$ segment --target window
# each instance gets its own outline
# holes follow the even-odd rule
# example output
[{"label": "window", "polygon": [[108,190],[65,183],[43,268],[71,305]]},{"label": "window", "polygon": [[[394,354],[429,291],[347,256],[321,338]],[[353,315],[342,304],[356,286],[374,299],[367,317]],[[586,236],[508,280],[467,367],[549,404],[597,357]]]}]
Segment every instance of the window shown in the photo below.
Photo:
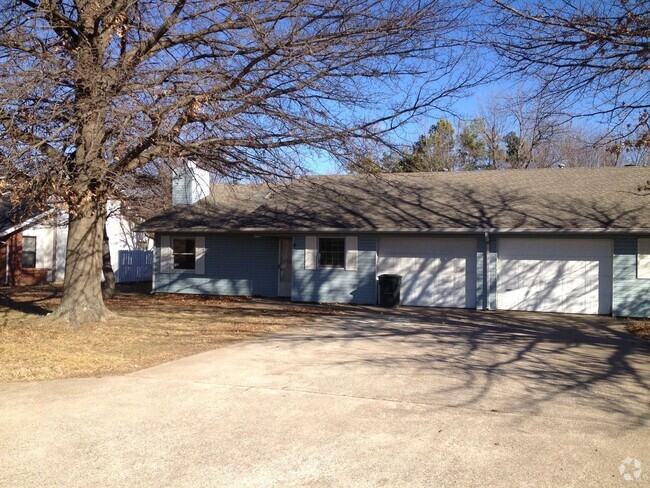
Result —
[{"label": "window", "polygon": [[319,268],[340,268],[351,271],[358,271],[358,240],[357,236],[350,236],[335,238],[312,236],[305,236],[304,269],[309,270],[313,270]]},{"label": "window", "polygon": [[36,268],[36,237],[23,236],[22,255],[22,268]]},{"label": "window", "polygon": [[173,238],[172,246],[173,256],[173,270],[195,270],[196,252],[196,243],[194,238]]},{"label": "window", "polygon": [[320,238],[319,241],[319,262],[318,260],[319,267],[334,268],[345,268],[345,238]]}]

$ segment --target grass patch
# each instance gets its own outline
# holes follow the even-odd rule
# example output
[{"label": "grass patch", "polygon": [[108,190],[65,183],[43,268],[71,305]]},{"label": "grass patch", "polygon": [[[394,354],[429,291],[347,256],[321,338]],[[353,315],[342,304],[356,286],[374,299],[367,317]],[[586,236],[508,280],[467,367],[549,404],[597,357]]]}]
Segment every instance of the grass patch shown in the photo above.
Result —
[{"label": "grass patch", "polygon": [[625,324],[626,330],[632,334],[646,341],[650,342],[650,320],[633,320]]},{"label": "grass patch", "polygon": [[107,301],[108,308],[119,314],[118,318],[104,323],[88,325],[77,328],[37,320],[55,309],[61,298],[62,290],[60,286],[50,285],[35,287],[13,288],[0,288],[0,382],[32,381],[49,379],[123,374],[239,341],[258,337],[304,323],[310,317],[334,313],[324,308],[277,301],[234,297],[222,297],[187,295],[152,295],[137,287],[120,287],[114,299]]}]

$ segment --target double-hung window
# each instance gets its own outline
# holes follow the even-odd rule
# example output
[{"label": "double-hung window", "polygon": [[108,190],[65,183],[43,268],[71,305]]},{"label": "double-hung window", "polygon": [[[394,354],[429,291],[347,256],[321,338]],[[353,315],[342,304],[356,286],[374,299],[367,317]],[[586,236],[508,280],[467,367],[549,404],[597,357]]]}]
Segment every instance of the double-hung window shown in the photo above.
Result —
[{"label": "double-hung window", "polygon": [[304,268],[314,270],[319,269],[342,269],[348,271],[354,271],[358,270],[358,240],[357,236],[333,237],[305,236]]},{"label": "double-hung window", "polygon": [[205,259],[206,253],[205,236],[176,236],[162,235],[159,242],[160,248],[160,263],[159,268],[161,273],[184,273],[200,275],[205,274]]},{"label": "double-hung window", "polygon": [[319,238],[318,261],[319,268],[345,268],[345,238]]},{"label": "double-hung window", "polygon": [[23,236],[22,251],[22,268],[36,268],[36,237],[32,236]]},{"label": "double-hung window", "polygon": [[172,240],[173,264],[173,270],[195,270],[196,260],[196,242],[195,238],[180,238],[174,237]]}]

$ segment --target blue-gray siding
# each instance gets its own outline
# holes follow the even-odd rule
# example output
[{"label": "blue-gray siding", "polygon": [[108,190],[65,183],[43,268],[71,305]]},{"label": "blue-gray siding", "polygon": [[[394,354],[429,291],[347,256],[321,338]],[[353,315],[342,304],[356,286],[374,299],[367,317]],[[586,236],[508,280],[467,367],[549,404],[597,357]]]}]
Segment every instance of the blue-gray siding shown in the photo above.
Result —
[{"label": "blue-gray siding", "polygon": [[497,306],[497,250],[498,238],[493,236],[490,238],[488,258],[488,284],[489,290],[488,297],[490,310],[496,310]]},{"label": "blue-gray siding", "polygon": [[187,169],[178,169],[174,172],[176,173],[172,181],[172,203],[175,205],[189,205],[193,200],[193,188],[191,179],[187,177]]},{"label": "blue-gray siding", "polygon": [[358,266],[356,271],[341,269],[305,269],[305,235],[294,236],[294,247],[292,261],[293,272],[292,293],[292,300],[303,302],[341,302],[361,304],[374,304],[376,300],[376,238],[372,236],[358,236]]},{"label": "blue-gray siding", "polygon": [[[496,310],[497,257],[497,236],[490,236],[489,243],[489,247],[485,241],[485,236],[477,237],[477,289],[476,287],[477,296],[476,309]],[[485,257],[486,249],[488,249],[487,258]]]},{"label": "blue-gray siding", "polygon": [[[278,290],[278,238],[245,235],[209,234],[206,236],[205,275],[195,275],[191,273],[160,273],[160,234],[155,237],[155,292],[233,295],[253,295],[276,298]],[[358,269],[354,271],[341,269],[325,269],[305,270],[304,263],[305,235],[297,235],[293,237],[294,246],[292,260],[292,300],[307,302],[342,302],[364,304],[376,304],[376,283],[377,237],[360,235],[358,239]],[[612,313],[617,316],[650,317],[650,279],[637,279],[637,237],[616,237],[614,241],[612,306]],[[486,270],[484,259],[486,245],[483,235],[477,238],[477,274],[476,278],[477,308],[496,309],[497,253],[497,237],[491,235]]]},{"label": "blue-gray siding", "polygon": [[251,295],[267,297],[277,297],[278,287],[278,239],[274,237],[263,237],[255,238],[249,235],[206,234],[205,274],[199,275],[184,272],[160,273],[160,236],[156,236],[155,292],[231,295]]},{"label": "blue-gray siding", "polygon": [[637,238],[614,238],[613,277],[613,316],[650,317],[650,279],[637,279]]},{"label": "blue-gray siding", "polygon": [[484,310],[488,308],[487,295],[488,290],[486,285],[487,281],[487,267],[485,264],[485,260],[486,244],[484,239],[479,239],[477,243],[477,268],[476,279],[477,283],[476,288],[477,297],[476,302],[476,310]]}]

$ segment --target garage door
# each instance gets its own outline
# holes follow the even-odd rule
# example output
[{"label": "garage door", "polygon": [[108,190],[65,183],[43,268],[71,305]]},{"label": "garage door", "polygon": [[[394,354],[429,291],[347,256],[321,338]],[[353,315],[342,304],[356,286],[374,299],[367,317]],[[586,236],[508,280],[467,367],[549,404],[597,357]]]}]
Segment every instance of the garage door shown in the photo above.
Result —
[{"label": "garage door", "polygon": [[378,257],[378,274],[402,274],[402,304],[423,306],[473,308],[476,303],[476,239],[453,238],[393,237],[380,239]]},{"label": "garage door", "polygon": [[507,239],[503,238],[498,240],[497,286],[497,305],[498,309],[593,314],[607,314],[611,312],[612,266],[612,243],[608,240],[576,239],[537,239],[519,238]]}]

